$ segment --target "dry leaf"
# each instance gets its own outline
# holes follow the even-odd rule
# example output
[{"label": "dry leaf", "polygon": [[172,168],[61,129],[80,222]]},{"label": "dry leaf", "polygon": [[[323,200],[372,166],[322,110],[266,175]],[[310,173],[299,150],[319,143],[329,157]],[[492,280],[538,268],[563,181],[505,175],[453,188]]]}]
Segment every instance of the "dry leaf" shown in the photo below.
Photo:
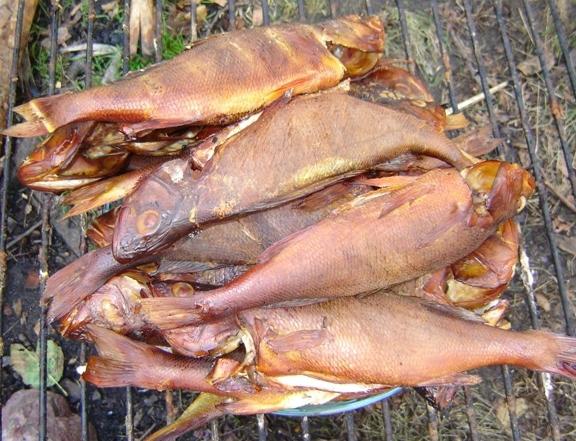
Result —
[{"label": "dry leaf", "polygon": [[119,4],[118,0],[112,0],[112,1],[105,3],[101,5],[102,10],[111,18],[117,15],[119,10]]},{"label": "dry leaf", "polygon": [[69,31],[67,26],[62,26],[58,28],[58,35],[57,39],[58,45],[65,45],[67,41],[71,38],[71,35]]},{"label": "dry leaf", "polygon": [[556,235],[556,240],[560,249],[575,256],[576,256],[576,237],[568,237],[560,235]]},{"label": "dry leaf", "polygon": [[[533,75],[539,73],[542,69],[540,62],[537,56],[533,56],[523,61],[518,64],[518,68],[524,75],[528,76]],[[550,51],[545,51],[544,56],[546,67],[547,69],[551,69],[555,63],[555,59],[553,55]]]},{"label": "dry leaf", "polygon": [[208,3],[211,3],[216,4],[221,7],[225,7],[227,4],[228,3],[227,0],[209,0]]},{"label": "dry leaf", "polygon": [[556,216],[553,221],[553,225],[555,232],[560,234],[565,233],[570,233],[571,228],[573,224],[568,222],[561,216]]},{"label": "dry leaf", "polygon": [[536,300],[539,307],[546,312],[550,312],[551,308],[551,306],[549,300],[542,294],[537,293],[539,294],[536,294]]},{"label": "dry leaf", "polygon": [[148,56],[152,55],[154,50],[154,36],[155,14],[154,4],[152,0],[132,0],[131,4],[130,19],[130,54],[133,55],[137,52],[139,39],[142,54]]},{"label": "dry leaf", "polygon": [[205,22],[207,18],[207,12],[208,14],[207,7],[203,4],[201,4],[197,6],[196,10],[197,24],[201,24]]},{"label": "dry leaf", "polygon": [[[507,402],[503,399],[499,399],[496,403],[496,415],[501,424],[506,431],[510,431],[510,418],[508,410]],[[515,400],[515,411],[518,418],[525,414],[528,409],[527,401],[523,398],[519,398]]]}]

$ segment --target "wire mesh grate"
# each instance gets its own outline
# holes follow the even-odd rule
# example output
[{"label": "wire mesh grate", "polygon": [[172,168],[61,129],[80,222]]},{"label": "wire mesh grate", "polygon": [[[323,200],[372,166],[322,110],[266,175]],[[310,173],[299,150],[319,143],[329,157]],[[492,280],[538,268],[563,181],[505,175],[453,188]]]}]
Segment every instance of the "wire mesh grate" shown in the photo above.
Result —
[{"label": "wire mesh grate", "polygon": [[[534,129],[523,95],[523,83],[519,75],[509,34],[509,22],[502,0],[489,1],[493,12],[490,19],[494,20],[503,47],[507,65],[498,68],[505,70],[511,85],[520,125],[525,141],[532,171],[537,183],[539,209],[542,216],[548,249],[543,251],[550,256],[566,332],[574,336],[574,315],[565,274],[565,262],[560,252],[555,234],[542,160],[539,155]],[[397,11],[403,50],[409,66],[414,58],[410,35],[410,24],[406,17],[407,6],[429,11],[434,24],[438,56],[444,69],[444,83],[452,112],[458,113],[458,101],[453,72],[455,67],[445,41],[448,33],[445,27],[445,3],[434,0],[427,2],[406,2],[398,0],[384,4],[380,1],[366,0],[362,7],[366,13],[379,13],[383,8]],[[549,102],[548,108],[556,130],[556,141],[565,161],[572,194],[576,198],[576,180],[573,168],[573,157],[566,133],[566,125],[555,95],[555,82],[545,58],[545,44],[538,31],[533,6],[528,0],[522,0],[520,8],[538,59],[545,89]],[[498,118],[488,80],[488,70],[481,52],[483,35],[477,34],[474,4],[469,0],[451,3],[454,7],[463,9],[473,57],[470,62],[476,70],[484,97],[484,103],[492,131],[497,138],[502,136],[501,123]],[[7,215],[13,140],[7,137],[4,141],[4,168],[0,203],[1,217],[0,246],[3,269],[0,273],[0,302],[2,301],[7,281],[6,263],[8,246]],[[547,374],[538,374],[538,388],[546,402],[548,436],[555,440],[569,439],[560,425],[555,395],[559,392],[553,379]],[[566,73],[565,81],[569,81],[572,93],[576,99],[576,79],[568,41],[555,0],[547,0]],[[514,372],[504,365],[501,370],[501,379],[509,421],[509,435],[514,440],[525,439],[518,421],[516,395],[513,380]],[[46,353],[47,331],[44,306],[41,310],[39,341],[41,366],[39,439],[46,440]],[[41,244],[38,258],[40,265],[40,290],[48,276],[48,260],[51,230],[50,217],[51,197],[41,197]],[[55,72],[58,55],[57,35],[60,5],[57,0],[52,0],[49,5],[49,37],[50,45],[48,94],[54,93],[56,82]],[[95,0],[87,0],[86,17],[86,88],[92,84],[95,7]],[[467,438],[474,441],[482,439],[479,433],[474,397],[469,388],[463,388],[463,408],[468,424]],[[130,0],[123,0],[123,20],[121,25],[123,38],[122,73],[128,73],[130,66]],[[379,439],[394,440],[394,413],[400,399],[382,402],[380,411],[384,424]],[[447,438],[447,426],[441,423],[442,417],[432,407],[427,406],[428,427],[421,435],[433,440]],[[120,437],[135,440],[134,400],[139,399],[133,388],[127,388],[125,392],[125,433]],[[532,327],[538,329],[541,325],[534,284],[523,279],[524,295]],[[154,57],[157,62],[162,60],[162,15],[165,5],[163,0],[155,0],[156,15]],[[88,439],[89,401],[86,384],[82,382],[80,408],[83,441]],[[276,439],[270,431],[271,421],[279,417],[259,416],[254,418],[259,440]],[[342,418],[342,428],[349,440],[361,439],[353,412]],[[199,2],[190,1],[190,42],[206,35],[199,35],[196,8]],[[314,418],[303,417],[299,423],[299,437],[305,440],[312,440],[310,428]],[[263,26],[272,23],[274,2],[261,0]],[[7,120],[8,125],[12,124],[17,82],[12,80],[10,87]],[[237,5],[234,0],[227,0],[228,27],[234,30],[238,18],[236,14]],[[15,42],[21,41],[24,0],[19,0]],[[338,16],[344,8],[341,2],[326,0],[327,16]],[[297,13],[295,20],[306,21],[308,16],[305,0],[294,0]],[[517,159],[514,150],[505,141],[500,153],[509,160]],[[221,439],[218,421],[210,425],[211,440]],[[78,350],[80,363],[84,362],[89,349],[82,343]],[[526,246],[530,238],[524,237],[521,253],[528,258],[530,253]],[[15,43],[13,60],[18,60],[21,48]],[[11,78],[17,78],[17,63],[13,61]],[[79,252],[86,252],[86,243],[81,241]],[[3,313],[0,319],[0,329],[5,330]],[[87,221],[83,219],[80,227],[85,229]],[[523,268],[523,277],[532,268]],[[527,222],[525,215],[520,222]]]}]

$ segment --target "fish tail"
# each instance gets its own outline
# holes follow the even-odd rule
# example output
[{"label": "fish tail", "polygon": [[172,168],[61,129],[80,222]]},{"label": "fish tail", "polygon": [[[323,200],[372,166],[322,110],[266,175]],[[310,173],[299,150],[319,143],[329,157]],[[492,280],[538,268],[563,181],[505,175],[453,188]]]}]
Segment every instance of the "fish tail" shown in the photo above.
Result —
[{"label": "fish tail", "polygon": [[72,206],[63,218],[67,218],[81,214],[104,205],[121,199],[131,194],[137,186],[140,181],[153,171],[153,168],[142,168],[110,178],[82,187],[71,192],[63,198],[63,203]]},{"label": "fish tail", "polygon": [[485,126],[454,138],[452,139],[457,145],[460,150],[474,157],[478,157],[484,155],[486,155],[496,149],[503,141],[501,138],[495,138],[493,135],[489,126]]},{"label": "fish tail", "polygon": [[67,118],[69,113],[68,98],[70,94],[62,94],[46,97],[38,98],[16,107],[14,111],[23,117],[25,121],[10,127],[2,132],[5,136],[26,137],[42,136],[55,131],[56,129],[65,125],[72,120]]},{"label": "fish tail", "polygon": [[553,334],[549,336],[554,340],[557,347],[554,356],[548,364],[544,365],[541,369],[551,373],[559,374],[571,378],[576,378],[576,338],[562,335],[555,335]]},{"label": "fish tail", "polygon": [[227,412],[220,406],[226,398],[207,393],[201,393],[196,398],[181,415],[172,423],[150,435],[145,441],[173,441],[178,437],[192,430],[202,427],[213,419],[223,415]]},{"label": "fish tail", "polygon": [[215,388],[206,380],[212,367],[212,362],[208,360],[194,360],[171,354],[160,349],[142,342],[138,342],[109,330],[93,325],[86,325],[88,336],[95,343],[99,356],[89,358],[83,378],[99,387],[114,387],[133,386],[157,390],[161,390],[181,388],[205,392],[214,392]]},{"label": "fish tail", "polygon": [[162,330],[168,330],[188,326],[195,326],[219,318],[211,309],[205,301],[206,295],[210,296],[210,291],[206,294],[199,294],[188,298],[168,297],[141,299],[140,301],[141,307],[140,312],[146,321]]},{"label": "fish tail", "polygon": [[51,301],[48,313],[48,320],[52,322],[62,317],[68,313],[80,302],[99,288],[113,275],[125,269],[131,268],[133,264],[120,264],[113,257],[110,247],[106,247],[87,253],[52,275],[47,281],[45,290],[42,297],[42,301]]}]

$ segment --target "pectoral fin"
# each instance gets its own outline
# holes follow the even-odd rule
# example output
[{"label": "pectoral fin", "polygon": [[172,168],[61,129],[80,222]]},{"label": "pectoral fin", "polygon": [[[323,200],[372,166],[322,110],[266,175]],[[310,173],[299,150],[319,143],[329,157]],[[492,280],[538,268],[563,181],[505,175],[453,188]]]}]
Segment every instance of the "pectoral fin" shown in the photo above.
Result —
[{"label": "pectoral fin", "polygon": [[481,381],[481,377],[477,375],[474,375],[459,373],[455,374],[442,377],[438,378],[424,382],[418,385],[422,387],[433,386],[447,386],[451,385],[456,386],[466,386],[479,384]]}]

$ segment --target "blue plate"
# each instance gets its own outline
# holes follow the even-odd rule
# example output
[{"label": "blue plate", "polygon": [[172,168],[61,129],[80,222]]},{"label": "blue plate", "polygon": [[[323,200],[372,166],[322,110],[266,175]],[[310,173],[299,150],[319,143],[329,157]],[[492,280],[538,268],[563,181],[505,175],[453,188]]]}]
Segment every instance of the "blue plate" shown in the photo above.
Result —
[{"label": "blue plate", "polygon": [[382,393],[362,399],[327,403],[322,405],[306,406],[300,408],[284,410],[272,413],[276,415],[294,417],[303,417],[328,416],[353,411],[358,409],[390,398],[398,394],[402,391],[402,388],[397,387]]}]

